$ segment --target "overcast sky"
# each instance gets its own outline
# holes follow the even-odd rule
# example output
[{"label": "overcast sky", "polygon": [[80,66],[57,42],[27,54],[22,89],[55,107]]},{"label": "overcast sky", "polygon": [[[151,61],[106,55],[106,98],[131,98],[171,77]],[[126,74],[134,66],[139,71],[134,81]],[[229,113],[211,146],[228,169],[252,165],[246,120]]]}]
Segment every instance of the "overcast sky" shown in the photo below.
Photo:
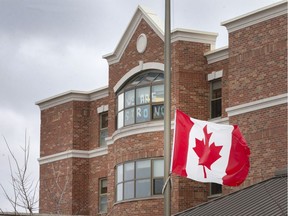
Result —
[{"label": "overcast sky", "polygon": [[[147,7],[156,13],[164,21],[164,0],[78,0],[0,0],[0,146],[0,183],[9,188],[9,180],[8,156],[3,137],[5,137],[15,154],[21,156],[21,150],[19,146],[24,145],[25,129],[30,138],[31,150],[31,174],[37,180],[39,166],[37,160],[39,156],[40,134],[40,111],[35,102],[57,94],[71,90],[77,90],[88,91],[108,85],[108,66],[106,61],[102,59],[103,55],[113,52],[116,47],[135,12],[138,5]],[[227,30],[219,23],[279,1],[280,0],[193,0],[171,0],[171,28],[184,28],[203,31],[215,32],[219,34],[216,44],[216,48],[228,45]],[[2,195],[0,190],[0,210],[12,210]]]}]

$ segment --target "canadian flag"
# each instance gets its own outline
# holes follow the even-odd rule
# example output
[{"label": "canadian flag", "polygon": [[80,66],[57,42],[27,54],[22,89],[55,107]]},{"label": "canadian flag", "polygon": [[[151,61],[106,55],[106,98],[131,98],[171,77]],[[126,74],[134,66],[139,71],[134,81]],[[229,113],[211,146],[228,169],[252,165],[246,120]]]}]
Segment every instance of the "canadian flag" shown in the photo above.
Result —
[{"label": "canadian flag", "polygon": [[200,182],[212,182],[229,186],[238,186],[245,180],[248,174],[250,165],[249,158],[250,150],[238,127],[239,126],[225,125],[212,123],[191,118],[184,113],[176,109],[175,116],[174,139],[171,163],[171,172]]}]

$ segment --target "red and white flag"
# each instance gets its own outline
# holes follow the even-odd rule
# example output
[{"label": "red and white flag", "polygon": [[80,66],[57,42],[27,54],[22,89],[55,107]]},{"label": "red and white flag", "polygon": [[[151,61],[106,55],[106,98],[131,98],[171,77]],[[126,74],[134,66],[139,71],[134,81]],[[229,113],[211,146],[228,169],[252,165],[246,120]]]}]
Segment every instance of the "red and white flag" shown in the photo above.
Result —
[{"label": "red and white flag", "polygon": [[248,174],[250,165],[249,158],[250,150],[238,127],[238,126],[218,124],[191,118],[184,113],[176,109],[175,116],[174,139],[171,163],[171,172],[200,182],[212,182],[229,186],[238,186],[245,180]]}]

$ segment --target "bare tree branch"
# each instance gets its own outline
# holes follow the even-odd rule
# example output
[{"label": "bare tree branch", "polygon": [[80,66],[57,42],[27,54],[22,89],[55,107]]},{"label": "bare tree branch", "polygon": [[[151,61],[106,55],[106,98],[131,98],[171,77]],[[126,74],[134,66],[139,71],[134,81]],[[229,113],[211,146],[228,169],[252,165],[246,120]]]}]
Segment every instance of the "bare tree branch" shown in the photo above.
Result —
[{"label": "bare tree branch", "polygon": [[[9,158],[8,156],[9,163],[11,183],[13,192],[13,196],[8,194],[8,189],[4,188],[2,184],[0,184],[2,190],[6,198],[10,203],[15,213],[19,213],[17,207],[24,208],[31,216],[36,209],[38,205],[38,198],[37,196],[38,180],[36,184],[28,173],[28,164],[30,156],[30,137],[28,140],[26,130],[25,135],[24,147],[20,146],[23,152],[23,164],[20,165],[20,163],[11,149],[5,137],[3,136],[4,141],[9,152]],[[12,161],[15,168],[14,169],[10,160],[10,156],[12,159]]]}]

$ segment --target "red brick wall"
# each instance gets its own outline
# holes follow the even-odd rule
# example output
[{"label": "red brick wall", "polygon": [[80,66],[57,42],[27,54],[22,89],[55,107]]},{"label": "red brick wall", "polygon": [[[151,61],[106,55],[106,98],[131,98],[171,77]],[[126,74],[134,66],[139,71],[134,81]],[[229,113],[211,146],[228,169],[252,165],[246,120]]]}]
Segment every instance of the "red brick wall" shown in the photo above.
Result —
[{"label": "red brick wall", "polygon": [[[105,178],[108,176],[107,165],[107,155],[103,155],[105,156],[100,156],[95,158],[91,158],[89,161],[89,177],[88,194],[89,205],[88,207],[90,216],[91,215],[97,215],[99,211],[99,181],[101,178]],[[109,191],[114,189],[114,187],[110,188],[109,186],[108,191],[109,194]]]},{"label": "red brick wall", "polygon": [[73,102],[63,104],[41,111],[41,133],[40,158],[45,156],[50,155],[72,149],[73,137]]},{"label": "red brick wall", "polygon": [[40,166],[40,189],[39,212],[44,213],[65,214],[72,214],[72,202],[73,204],[72,195],[72,168],[73,164],[72,163],[72,159],[67,159],[65,160],[57,161],[52,163],[44,164]]},{"label": "red brick wall", "polygon": [[[229,36],[229,71],[228,80],[229,106],[233,106],[269,97],[287,93],[287,16],[285,15],[233,32]],[[250,163],[251,161],[251,168],[247,179],[240,188],[253,184],[270,177],[274,176],[275,171],[287,167],[287,104],[284,104],[231,117],[229,119],[230,124],[238,124],[250,148],[251,152]],[[226,193],[239,188],[225,188],[224,191]]]},{"label": "red brick wall", "polygon": [[229,107],[233,106],[285,93],[287,92],[287,15],[283,15],[261,23],[233,32],[229,36],[229,74],[228,78],[229,86]]},{"label": "red brick wall", "polygon": [[[179,108],[191,116],[201,119],[209,119],[209,83],[206,76],[213,71],[223,70],[222,85],[222,118],[227,116],[225,109],[229,107],[285,93],[287,92],[287,33],[286,16],[282,16],[234,32],[229,35],[229,59],[224,60],[208,65],[204,55],[211,47],[207,44],[179,41],[172,43],[172,120],[174,108]],[[76,158],[57,161],[40,166],[40,212],[47,213],[56,212],[55,205],[56,201],[51,194],[59,196],[55,182],[56,178],[62,188],[66,185],[61,205],[61,214],[87,214],[98,215],[99,179],[108,177],[108,214],[113,215],[128,215],[127,211],[132,215],[163,215],[163,196],[115,203],[115,166],[126,161],[147,158],[163,157],[163,132],[149,132],[117,139],[113,144],[108,146],[108,155],[87,159]],[[109,66],[109,97],[90,102],[70,102],[41,111],[41,157],[73,149],[82,150],[95,150],[99,145],[99,115],[96,109],[102,105],[109,105],[109,123],[108,130],[111,137],[115,131],[116,103],[116,95],[113,88],[124,75],[133,68],[139,65],[139,61],[163,63],[164,52],[163,41],[143,19],[137,28],[119,62]],[[241,187],[247,186],[272,176],[276,170],[287,166],[287,104],[285,104],[235,116],[229,117],[230,124],[239,124],[251,150],[251,168],[248,178]],[[172,213],[176,213],[207,200],[207,185],[172,175],[173,185],[171,203]],[[141,54],[137,52],[136,45],[137,38],[141,33],[145,33],[148,39],[147,50]],[[224,194],[240,188],[224,187]]]}]

